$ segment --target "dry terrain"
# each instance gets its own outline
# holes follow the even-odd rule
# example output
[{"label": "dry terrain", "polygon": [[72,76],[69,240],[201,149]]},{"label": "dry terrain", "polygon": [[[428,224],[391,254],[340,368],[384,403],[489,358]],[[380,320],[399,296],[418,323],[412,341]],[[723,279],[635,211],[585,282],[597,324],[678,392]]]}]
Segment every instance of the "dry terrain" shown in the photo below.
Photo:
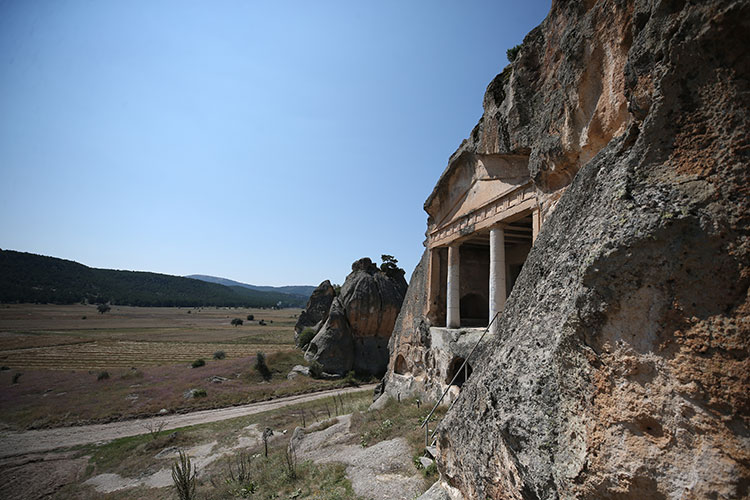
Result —
[{"label": "dry terrain", "polygon": [[[293,326],[300,311],[291,309],[193,308],[146,308],[113,306],[111,311],[100,315],[93,305],[1,305],[0,310],[0,401],[0,426],[15,430],[101,422],[166,413],[182,412],[248,403],[283,396],[342,386],[343,382],[316,380],[305,377],[287,380],[286,376],[292,366],[303,362],[301,352],[293,347]],[[264,352],[273,376],[268,383],[253,369],[257,352]],[[231,325],[232,318],[241,318],[245,324],[236,327]],[[199,358],[205,360],[205,366],[193,368],[192,363]],[[214,354],[220,351],[225,354],[225,359],[214,359]],[[186,397],[192,389],[197,390],[198,397]]]}]

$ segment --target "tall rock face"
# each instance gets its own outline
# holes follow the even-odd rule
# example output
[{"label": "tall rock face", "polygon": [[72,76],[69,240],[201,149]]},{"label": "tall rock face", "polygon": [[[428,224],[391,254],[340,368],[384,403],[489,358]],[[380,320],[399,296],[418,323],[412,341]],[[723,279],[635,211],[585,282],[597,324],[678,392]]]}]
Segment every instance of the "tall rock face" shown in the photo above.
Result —
[{"label": "tall rock face", "polygon": [[328,316],[331,305],[336,295],[335,290],[329,280],[324,280],[312,293],[305,309],[301,313],[295,326],[295,343],[297,343],[299,336],[305,328],[313,328],[317,334]]},{"label": "tall rock face", "polygon": [[368,374],[382,376],[386,369],[389,356],[388,345],[394,325],[404,299],[407,285],[402,272],[382,271],[368,258],[363,258],[352,264],[352,271],[347,277],[339,295],[333,299],[327,319],[317,334],[310,343],[305,356],[308,361],[316,361],[322,365],[324,371],[343,375],[352,370],[360,374]]},{"label": "tall rock face", "polygon": [[[503,311],[497,333],[482,349],[470,377],[438,430],[439,471],[455,497],[508,499],[607,498],[748,498],[750,483],[750,157],[750,1],[685,2],[681,1],[591,1],[579,2],[554,1],[548,18],[526,38],[517,61],[488,87],[484,117],[451,161],[463,154],[529,154],[528,170],[537,188],[560,198],[550,210]],[[409,381],[423,391],[431,383],[429,321],[419,310],[426,297],[423,272],[415,273],[394,334],[386,388],[407,384],[399,372],[400,355],[416,374]]]}]

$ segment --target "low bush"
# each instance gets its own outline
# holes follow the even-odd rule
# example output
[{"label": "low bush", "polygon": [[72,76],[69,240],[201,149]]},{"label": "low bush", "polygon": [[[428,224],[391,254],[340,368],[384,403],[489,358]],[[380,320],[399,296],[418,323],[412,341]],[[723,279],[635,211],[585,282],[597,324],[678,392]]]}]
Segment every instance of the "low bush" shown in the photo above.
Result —
[{"label": "low bush", "polygon": [[21,378],[22,373],[18,372],[19,373],[15,373],[12,379],[12,383],[14,384],[18,383],[20,376]]},{"label": "low bush", "polygon": [[424,477],[430,479],[437,478],[438,472],[437,466],[435,462],[433,461],[430,465],[425,468],[422,469],[422,473]]},{"label": "low bush", "polygon": [[346,385],[350,386],[359,387],[360,383],[356,376],[355,372],[352,370],[353,371],[349,371],[343,379],[343,381]]},{"label": "low bush", "polygon": [[249,314],[248,316],[247,314],[247,320],[250,321],[254,321],[254,316],[253,314]]},{"label": "low bush", "polygon": [[310,364],[309,368],[311,377],[316,378],[321,378],[323,373],[323,366],[317,361],[313,360]]},{"label": "low bush", "polygon": [[110,376],[108,372],[106,371],[101,371],[97,376],[97,381],[105,380],[110,378]]},{"label": "low bush", "polygon": [[205,360],[201,358],[199,358],[192,362],[192,368],[196,368],[201,367],[206,365]]},{"label": "low bush", "polygon": [[235,318],[231,320],[231,325],[234,326],[239,326],[243,325],[244,321],[240,318]]},{"label": "low bush", "polygon": [[220,351],[216,351],[213,355],[213,359],[217,360],[221,360],[226,358],[226,353],[222,350],[218,350]]},{"label": "low bush", "polygon": [[305,327],[299,335],[297,341],[300,348],[304,350],[309,344],[315,336],[316,333],[314,328],[310,327]]},{"label": "low bush", "polygon": [[508,61],[512,63],[517,58],[518,54],[519,53],[522,46],[520,44],[508,49],[507,48],[506,54]]},{"label": "low bush", "polygon": [[267,367],[265,356],[263,352],[258,352],[256,356],[256,362],[253,368],[260,374],[263,379],[267,381],[271,379],[272,375],[271,370]]}]

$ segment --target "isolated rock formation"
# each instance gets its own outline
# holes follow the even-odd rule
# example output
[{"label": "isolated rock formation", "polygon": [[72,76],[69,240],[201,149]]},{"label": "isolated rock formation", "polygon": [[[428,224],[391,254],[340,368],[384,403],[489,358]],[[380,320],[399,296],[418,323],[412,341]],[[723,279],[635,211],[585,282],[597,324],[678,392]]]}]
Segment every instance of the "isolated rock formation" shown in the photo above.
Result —
[{"label": "isolated rock formation", "polygon": [[335,290],[329,280],[325,280],[314,290],[309,299],[306,308],[301,313],[295,326],[295,342],[297,345],[299,336],[305,328],[309,327],[314,329],[316,333],[319,331],[328,315],[332,302],[336,295]]},{"label": "isolated rock formation", "polygon": [[[488,86],[483,119],[450,161],[463,154],[529,155],[528,170],[537,188],[560,196],[548,215],[501,315],[498,332],[482,348],[471,375],[438,431],[440,481],[463,498],[540,499],[573,498],[747,498],[750,485],[750,298],[750,85],[750,1],[601,1],[581,2],[553,1],[549,17],[526,37],[517,60]],[[428,391],[437,382],[430,346],[430,322],[424,314],[426,262],[417,267],[392,340],[386,390]]]},{"label": "isolated rock formation", "polygon": [[388,272],[380,269],[367,257],[352,263],[352,271],[347,277],[339,295],[332,302],[328,316],[320,330],[310,343],[305,356],[308,361],[316,361],[322,365],[324,371],[343,375],[352,369],[358,373],[380,376],[385,372],[389,356],[388,343],[406,291],[407,285],[402,272]]}]

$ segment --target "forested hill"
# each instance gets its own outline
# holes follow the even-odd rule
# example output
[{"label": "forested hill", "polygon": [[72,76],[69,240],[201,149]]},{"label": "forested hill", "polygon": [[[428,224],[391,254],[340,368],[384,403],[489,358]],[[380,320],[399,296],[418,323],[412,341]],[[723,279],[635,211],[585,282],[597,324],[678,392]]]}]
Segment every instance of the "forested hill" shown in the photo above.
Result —
[{"label": "forested hill", "polygon": [[248,284],[224,278],[206,275],[194,274],[185,276],[185,277],[213,283],[217,283],[227,286],[239,286],[255,290],[264,291],[270,291],[302,296],[307,300],[315,289],[315,286],[304,285],[282,286],[277,287],[269,286],[263,286]]},{"label": "forested hill", "polygon": [[92,302],[109,302],[120,305],[147,306],[225,306],[270,307],[281,303],[281,307],[305,307],[305,297],[283,293],[259,291],[237,286],[228,286],[182,277],[146,272],[112,270],[91,268],[73,261],[21,252],[0,249],[0,302],[69,304],[85,301]]}]

